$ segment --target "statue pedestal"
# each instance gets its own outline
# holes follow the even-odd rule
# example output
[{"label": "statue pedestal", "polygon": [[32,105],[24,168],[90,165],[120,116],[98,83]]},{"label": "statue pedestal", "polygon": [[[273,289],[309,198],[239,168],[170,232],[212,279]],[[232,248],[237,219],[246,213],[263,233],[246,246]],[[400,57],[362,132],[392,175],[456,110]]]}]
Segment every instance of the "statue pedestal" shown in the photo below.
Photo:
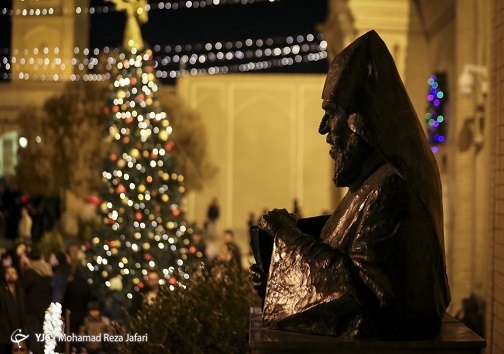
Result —
[{"label": "statue pedestal", "polygon": [[448,315],[444,316],[440,335],[434,339],[422,341],[362,341],[347,340],[330,337],[267,329],[262,327],[261,314],[261,308],[250,308],[250,327],[249,342],[250,354],[281,354],[285,353],[294,354],[330,353],[347,354],[408,354],[412,353],[417,354],[425,353],[430,354],[477,354],[486,345],[486,341],[457,320]]}]

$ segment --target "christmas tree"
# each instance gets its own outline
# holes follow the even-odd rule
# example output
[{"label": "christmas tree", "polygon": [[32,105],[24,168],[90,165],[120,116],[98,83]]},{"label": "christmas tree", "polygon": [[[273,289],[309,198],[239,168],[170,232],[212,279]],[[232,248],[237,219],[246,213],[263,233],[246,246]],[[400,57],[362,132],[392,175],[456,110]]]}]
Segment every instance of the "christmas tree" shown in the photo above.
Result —
[{"label": "christmas tree", "polygon": [[[125,37],[124,49],[118,51],[113,74],[112,95],[105,112],[111,116],[105,130],[111,147],[104,163],[98,210],[100,220],[91,240],[86,244],[88,264],[96,290],[102,294],[110,284],[110,279],[122,275],[123,289],[131,299],[133,292],[144,288],[143,276],[151,269],[157,270],[162,280],[173,290],[177,286],[183,286],[193,268],[199,265],[194,255],[188,255],[188,251],[192,230],[185,218],[181,206],[184,189],[183,182],[184,178],[178,171],[174,151],[175,145],[170,136],[172,132],[170,121],[157,99],[157,85],[155,80],[152,51],[144,48],[141,36],[133,36],[134,40]],[[142,11],[133,9],[127,15],[135,16]]]}]

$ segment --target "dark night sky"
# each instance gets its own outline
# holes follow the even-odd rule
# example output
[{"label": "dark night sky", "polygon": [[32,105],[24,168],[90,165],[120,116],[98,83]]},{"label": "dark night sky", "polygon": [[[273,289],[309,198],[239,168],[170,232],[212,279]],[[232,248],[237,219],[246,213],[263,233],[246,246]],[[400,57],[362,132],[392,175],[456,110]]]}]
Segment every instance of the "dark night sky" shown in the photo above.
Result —
[{"label": "dark night sky", "polygon": [[[185,8],[176,10],[152,10],[149,14],[149,22],[142,28],[145,40],[151,44],[181,44],[201,42],[229,41],[272,36],[285,36],[293,34],[313,32],[316,24],[324,21],[326,10],[326,0],[284,0],[272,2],[262,2],[246,5],[237,4],[233,5],[208,6],[204,8],[192,9]],[[92,46],[102,47],[106,45],[115,45],[120,43],[124,26],[125,17],[123,13],[114,12],[106,14],[96,14],[91,17],[91,40]],[[104,5],[104,0],[91,0],[92,5]]]},{"label": "dark night sky", "polygon": [[[167,45],[204,43],[209,42],[221,42],[263,38],[271,38],[310,33],[316,33],[315,25],[325,20],[327,9],[327,0],[277,0],[273,2],[266,1],[250,4],[229,4],[199,8],[180,8],[176,10],[161,10],[157,8],[158,1],[149,1],[153,8],[149,13],[149,22],[142,28],[144,40],[152,47],[157,44],[163,47]],[[124,29],[125,17],[124,12],[109,11],[108,13],[95,13],[90,16],[90,48],[116,47],[121,44]],[[0,56],[4,56],[11,45],[10,41],[11,17],[2,13],[3,8],[12,9],[13,0],[0,0]],[[326,59],[315,62],[303,63],[290,66],[270,69],[269,71],[282,72],[326,72],[327,68]],[[111,3],[100,0],[90,0],[90,6],[111,6]],[[232,2],[238,0],[226,0]],[[177,1],[169,1],[173,4]]]}]

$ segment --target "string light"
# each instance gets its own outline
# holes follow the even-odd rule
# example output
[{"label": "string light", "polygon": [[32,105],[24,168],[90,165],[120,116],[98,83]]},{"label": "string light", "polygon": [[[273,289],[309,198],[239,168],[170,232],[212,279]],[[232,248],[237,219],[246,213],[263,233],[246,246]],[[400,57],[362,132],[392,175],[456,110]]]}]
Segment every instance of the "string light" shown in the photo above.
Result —
[{"label": "string light", "polygon": [[[43,7],[43,4],[39,4],[37,9],[16,9],[15,11],[6,7],[0,8],[0,14],[12,16],[49,16],[73,13],[80,15],[85,15],[104,14],[118,12],[113,5],[109,5],[86,7],[77,6],[76,8],[63,6],[63,8],[51,7]],[[144,10],[148,12],[155,10],[159,10],[168,11],[184,9],[196,9],[214,6],[233,5],[251,5],[257,3],[273,3],[282,1],[280,0],[197,0],[192,1],[166,1],[154,2],[145,6]]]},{"label": "string light", "polygon": [[445,84],[445,74],[439,73],[431,76],[427,81],[429,88],[427,99],[428,107],[425,116],[428,126],[428,135],[431,146],[431,150],[435,153],[437,153],[440,145],[444,143],[446,139],[446,124],[444,114],[444,107],[447,97],[446,92],[443,91]]},{"label": "string light", "polygon": [[[309,33],[283,37],[248,39],[230,42],[201,43],[182,45],[153,45],[155,55],[153,64],[158,78],[175,78],[188,75],[221,74],[262,70],[266,70],[271,68],[295,65],[304,62],[316,62],[327,58],[327,43],[323,38],[322,34],[313,34]],[[21,65],[17,78],[23,80],[31,80],[54,81],[62,80],[79,81],[101,81],[110,79],[109,72],[117,62],[116,56],[117,52],[108,47],[95,49],[74,47],[74,53],[87,55],[92,53],[92,57],[74,57],[65,61],[59,56],[50,59],[40,54],[39,49],[23,50],[14,49],[12,58],[0,57],[0,78],[5,80],[13,78],[9,72],[13,65]],[[60,53],[59,48],[44,48],[43,53]],[[29,65],[30,72],[22,71],[22,65]],[[61,73],[67,68],[71,68],[72,75]],[[97,68],[101,68],[102,74],[91,73]],[[133,65],[139,66],[140,61],[133,61]],[[0,49],[0,53],[8,51]]]}]

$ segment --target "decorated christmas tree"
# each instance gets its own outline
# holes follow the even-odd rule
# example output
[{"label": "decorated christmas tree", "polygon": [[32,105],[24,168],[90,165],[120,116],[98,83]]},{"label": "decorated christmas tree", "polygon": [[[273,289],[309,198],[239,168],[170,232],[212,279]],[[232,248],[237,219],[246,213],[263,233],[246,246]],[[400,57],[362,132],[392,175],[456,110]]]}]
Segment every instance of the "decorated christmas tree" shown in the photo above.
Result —
[{"label": "decorated christmas tree", "polygon": [[[99,222],[90,241],[86,243],[88,265],[95,287],[101,294],[110,284],[110,279],[121,275],[124,290],[130,299],[133,291],[138,291],[145,286],[143,278],[151,268],[157,271],[172,290],[189,279],[191,269],[198,266],[199,262],[194,255],[187,255],[192,231],[185,218],[181,206],[184,189],[184,178],[178,171],[174,153],[175,145],[171,138],[172,130],[170,119],[163,110],[157,98],[158,87],[155,80],[152,52],[144,47],[141,36],[126,37],[131,31],[126,29],[124,48],[118,52],[112,77],[111,97],[105,112],[111,116],[105,131],[111,146],[103,167],[102,184],[99,194],[101,201],[98,207]],[[141,8],[136,9],[134,3],[128,11],[127,27],[135,18],[129,18],[142,13]]]}]

